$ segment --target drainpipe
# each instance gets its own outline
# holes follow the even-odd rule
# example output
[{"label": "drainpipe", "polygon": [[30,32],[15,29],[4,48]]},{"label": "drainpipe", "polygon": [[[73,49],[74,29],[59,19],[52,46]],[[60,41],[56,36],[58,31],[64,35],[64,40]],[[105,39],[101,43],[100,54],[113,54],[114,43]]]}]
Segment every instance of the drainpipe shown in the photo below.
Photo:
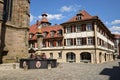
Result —
[{"label": "drainpipe", "polygon": [[97,24],[98,23],[94,22],[94,30],[95,42],[95,63],[97,63],[96,53],[97,51],[96,52],[97,44]]}]

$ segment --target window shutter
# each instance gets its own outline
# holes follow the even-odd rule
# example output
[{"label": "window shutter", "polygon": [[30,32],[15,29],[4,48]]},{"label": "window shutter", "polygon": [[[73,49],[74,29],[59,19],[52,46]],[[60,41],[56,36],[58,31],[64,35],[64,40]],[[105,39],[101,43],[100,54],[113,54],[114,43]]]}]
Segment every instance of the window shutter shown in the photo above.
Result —
[{"label": "window shutter", "polygon": [[74,32],[76,32],[76,25],[74,25]]},{"label": "window shutter", "polygon": [[48,48],[49,46],[49,40],[48,42]]},{"label": "window shutter", "polygon": [[71,39],[71,45],[73,45],[73,39]]},{"label": "window shutter", "polygon": [[64,46],[66,46],[66,39],[64,39]]},{"label": "window shutter", "polygon": [[62,40],[60,40],[60,46],[62,46]]},{"label": "window shutter", "polygon": [[86,31],[86,24],[84,24],[84,31]]},{"label": "window shutter", "polygon": [[72,34],[73,30],[73,26],[70,26],[71,32]]},{"label": "window shutter", "polygon": [[76,38],[74,38],[74,45],[76,45]]},{"label": "window shutter", "polygon": [[94,23],[92,23],[92,29],[94,32]]},{"label": "window shutter", "polygon": [[56,46],[56,41],[54,41],[53,44],[53,46]]},{"label": "window shutter", "polygon": [[82,26],[82,31],[85,31],[86,30],[86,26],[87,25],[83,24],[82,24],[81,28]]},{"label": "window shutter", "polygon": [[82,38],[82,44],[85,45],[86,45],[86,38]]},{"label": "window shutter", "polygon": [[95,45],[95,37],[93,37],[93,45]]}]

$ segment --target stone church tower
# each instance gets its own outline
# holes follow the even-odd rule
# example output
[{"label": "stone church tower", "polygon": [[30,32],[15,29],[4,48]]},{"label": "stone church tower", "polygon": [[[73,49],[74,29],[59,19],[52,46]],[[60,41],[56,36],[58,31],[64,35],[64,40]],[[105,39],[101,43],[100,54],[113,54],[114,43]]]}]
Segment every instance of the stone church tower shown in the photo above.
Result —
[{"label": "stone church tower", "polygon": [[0,64],[3,60],[3,62],[10,62],[14,61],[19,58],[24,57],[27,55],[28,51],[28,29],[29,25],[30,11],[29,12],[30,4],[30,0],[0,0],[0,60],[1,58]]}]

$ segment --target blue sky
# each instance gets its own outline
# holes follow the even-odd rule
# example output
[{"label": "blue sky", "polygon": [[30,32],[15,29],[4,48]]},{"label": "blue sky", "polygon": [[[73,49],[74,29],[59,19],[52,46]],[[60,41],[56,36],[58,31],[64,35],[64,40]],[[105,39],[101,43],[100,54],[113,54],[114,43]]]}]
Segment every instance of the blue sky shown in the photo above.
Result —
[{"label": "blue sky", "polygon": [[48,15],[48,19],[52,24],[52,25],[56,24],[60,24],[68,20],[72,17],[76,15],[76,13],[83,9],[87,11],[90,15],[95,16],[99,16],[99,17],[104,23],[112,33],[118,33],[116,34],[120,33],[120,0],[31,0],[30,9],[30,25],[34,24],[37,21],[35,20],[40,20],[41,18],[41,14],[43,13],[47,13]]}]

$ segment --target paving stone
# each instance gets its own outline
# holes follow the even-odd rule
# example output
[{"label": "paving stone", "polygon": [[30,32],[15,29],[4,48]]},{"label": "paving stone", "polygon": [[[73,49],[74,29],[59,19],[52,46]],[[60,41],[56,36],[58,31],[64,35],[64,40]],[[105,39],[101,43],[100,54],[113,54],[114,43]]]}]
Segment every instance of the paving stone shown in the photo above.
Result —
[{"label": "paving stone", "polygon": [[[0,80],[120,80],[120,75],[119,77],[120,72],[120,68],[118,62],[119,64],[120,60],[118,60],[114,61],[100,64],[95,64],[79,63],[61,63],[57,68],[53,68],[49,70],[47,69],[30,69],[26,71],[24,70],[19,68],[19,63],[2,64],[0,64]],[[16,69],[13,68],[13,64],[16,64]]]}]

